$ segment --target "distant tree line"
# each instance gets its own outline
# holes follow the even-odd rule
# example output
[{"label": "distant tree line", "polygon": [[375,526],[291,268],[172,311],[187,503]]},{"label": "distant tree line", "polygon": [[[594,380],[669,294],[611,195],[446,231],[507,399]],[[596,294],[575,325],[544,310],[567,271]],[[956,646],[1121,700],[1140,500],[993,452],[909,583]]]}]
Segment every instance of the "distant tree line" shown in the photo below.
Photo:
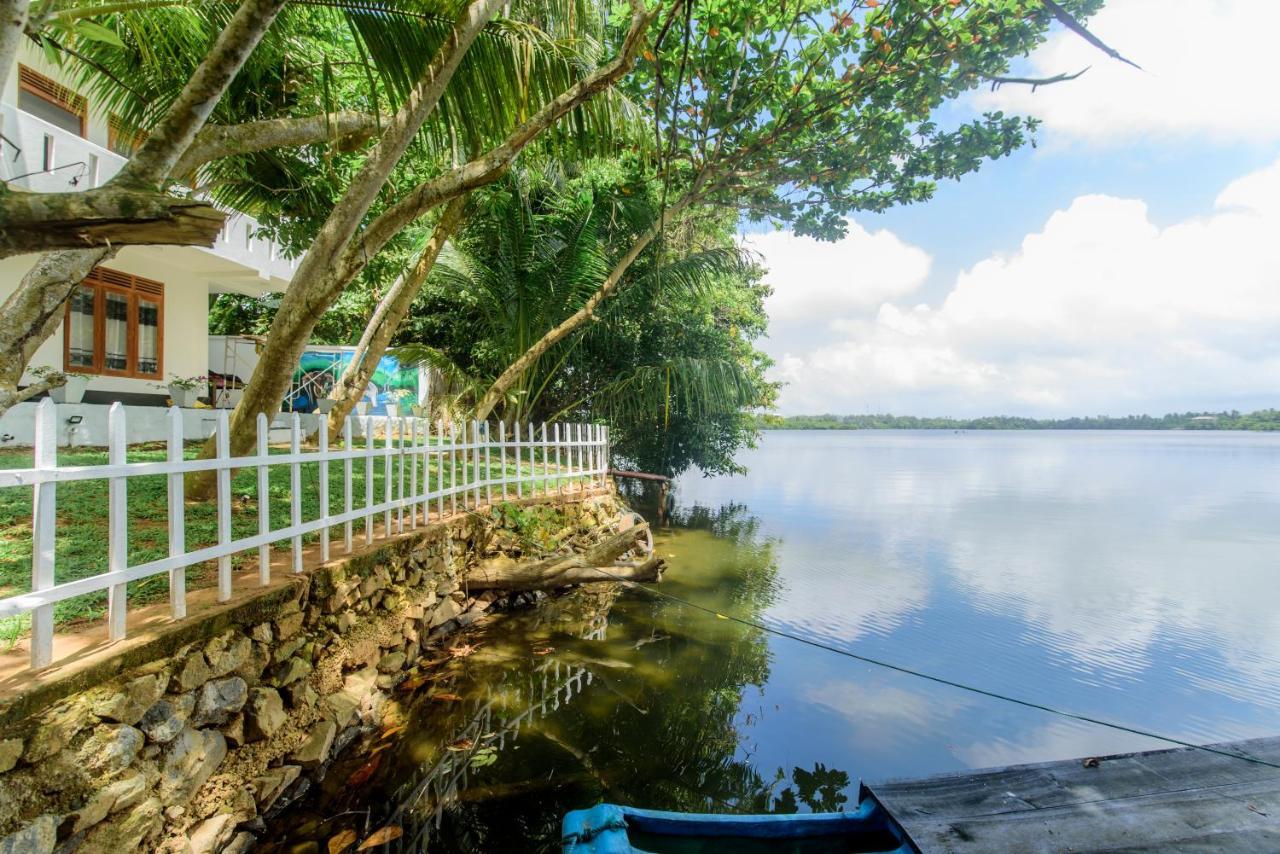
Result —
[{"label": "distant tree line", "polygon": [[988,416],[969,419],[905,416],[887,414],[841,415],[832,414],[787,416],[758,415],[759,429],[932,429],[977,430],[1244,430],[1262,431],[1280,430],[1280,410],[1266,409],[1249,413],[1236,411],[1171,413],[1162,416],[1134,415],[1115,417],[1105,415],[1054,419],[1039,419],[1010,416]]}]

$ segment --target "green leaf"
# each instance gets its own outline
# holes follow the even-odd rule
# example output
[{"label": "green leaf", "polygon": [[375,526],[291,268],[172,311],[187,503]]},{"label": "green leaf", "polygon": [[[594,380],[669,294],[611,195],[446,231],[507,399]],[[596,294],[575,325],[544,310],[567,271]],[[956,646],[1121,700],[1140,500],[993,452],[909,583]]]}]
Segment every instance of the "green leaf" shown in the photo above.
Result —
[{"label": "green leaf", "polygon": [[41,37],[40,40],[41,47],[47,61],[56,66],[61,66],[60,55],[56,47],[51,40]]},{"label": "green leaf", "polygon": [[81,37],[95,41],[101,42],[121,48],[125,47],[124,43],[115,31],[89,20],[81,20],[75,24],[75,32]]}]

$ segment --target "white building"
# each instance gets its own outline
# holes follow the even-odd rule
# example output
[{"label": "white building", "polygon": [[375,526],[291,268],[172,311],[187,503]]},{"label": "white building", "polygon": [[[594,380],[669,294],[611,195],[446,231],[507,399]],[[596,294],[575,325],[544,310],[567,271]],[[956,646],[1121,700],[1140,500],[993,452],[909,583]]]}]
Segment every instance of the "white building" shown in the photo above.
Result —
[{"label": "white building", "polygon": [[[245,214],[233,213],[213,247],[128,246],[86,280],[69,302],[61,328],[37,351],[30,365],[92,375],[83,400],[87,404],[163,405],[168,397],[163,387],[170,376],[191,377],[209,374],[208,305],[212,294],[231,292],[254,296],[284,290],[297,266],[297,259],[286,260],[272,242],[255,236],[257,222]],[[0,179],[15,187],[48,193],[99,187],[120,170],[137,137],[121,130],[118,121],[68,85],[70,77],[45,61],[40,51],[26,46],[0,97]],[[0,301],[10,295],[38,256],[28,255],[0,259]],[[22,441],[15,424],[31,419],[23,404],[0,421],[0,445]],[[88,406],[85,421],[97,420],[96,407]]]}]

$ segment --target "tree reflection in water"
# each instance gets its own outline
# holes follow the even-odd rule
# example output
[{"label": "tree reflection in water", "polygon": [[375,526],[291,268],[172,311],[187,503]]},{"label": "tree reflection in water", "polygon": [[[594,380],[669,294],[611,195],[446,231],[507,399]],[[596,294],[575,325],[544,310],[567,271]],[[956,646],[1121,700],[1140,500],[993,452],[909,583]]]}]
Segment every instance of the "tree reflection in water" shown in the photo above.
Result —
[{"label": "tree reflection in water", "polygon": [[[408,726],[388,741],[374,733],[348,750],[301,806],[277,821],[273,850],[286,850],[301,840],[315,840],[323,851],[329,838],[350,827],[362,836],[390,822],[405,831],[389,850],[474,851],[559,851],[559,822],[565,811],[607,801],[680,811],[753,812],[843,809],[847,801],[848,774],[822,766],[764,775],[753,764],[738,729],[744,690],[768,680],[770,653],[762,632],[609,583],[578,590],[531,611],[495,619],[468,638],[479,651],[445,666],[447,677],[423,688],[399,710]],[[719,611],[756,619],[777,593],[775,544],[760,537],[757,520],[733,505],[714,511],[697,506],[682,512],[657,545],[671,564],[662,589]],[[381,744],[391,743],[370,779],[349,784]],[[462,703],[432,701],[429,695],[446,692],[466,698]]]}]

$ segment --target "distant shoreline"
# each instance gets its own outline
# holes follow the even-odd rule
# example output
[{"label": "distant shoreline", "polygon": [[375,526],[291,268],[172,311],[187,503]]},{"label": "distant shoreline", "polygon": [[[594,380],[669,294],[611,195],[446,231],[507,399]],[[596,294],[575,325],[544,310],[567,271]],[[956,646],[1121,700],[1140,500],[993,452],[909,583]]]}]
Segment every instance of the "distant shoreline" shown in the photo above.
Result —
[{"label": "distant shoreline", "polygon": [[868,429],[939,430],[1127,430],[1280,431],[1280,410],[1267,409],[1249,413],[1231,412],[1200,412],[1178,413],[1156,416],[1139,415],[1118,417],[1100,416],[1054,419],[1037,419],[1008,416],[993,416],[971,419],[938,418],[888,415],[842,415],[758,416],[756,425],[763,430],[864,430]]}]

